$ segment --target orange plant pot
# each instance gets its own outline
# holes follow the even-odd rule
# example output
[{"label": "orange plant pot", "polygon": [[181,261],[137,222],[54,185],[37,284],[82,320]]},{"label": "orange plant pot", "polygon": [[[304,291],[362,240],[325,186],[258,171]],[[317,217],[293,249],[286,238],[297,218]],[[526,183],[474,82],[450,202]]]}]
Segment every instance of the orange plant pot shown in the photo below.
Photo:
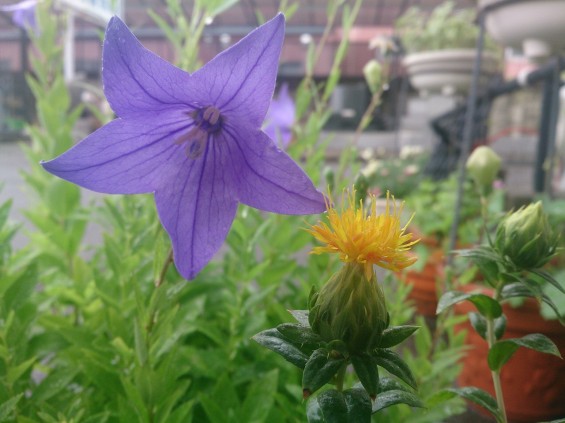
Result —
[{"label": "orange plant pot", "polygon": [[416,307],[418,314],[428,317],[435,317],[438,300],[437,293],[437,279],[443,276],[443,251],[438,249],[431,254],[422,270],[418,271],[407,270],[398,275],[401,281],[412,286],[408,298],[413,301]]},{"label": "orange plant pot", "polygon": [[[509,421],[517,423],[540,422],[565,417],[565,361],[555,356],[520,347],[510,360],[506,363],[501,372],[501,381],[506,411]],[[538,303],[529,297],[521,307],[513,308],[507,304],[503,305],[503,311],[507,318],[507,326],[504,338],[517,338],[534,333],[541,333],[549,337],[557,346],[562,356],[565,356],[565,328],[558,321],[546,321],[541,317]],[[470,348],[463,360],[463,369],[458,379],[459,387],[472,386],[480,388],[494,395],[494,391],[490,370],[487,363],[488,347],[487,342],[478,335],[468,322],[462,325],[467,331],[466,343]],[[472,304],[465,302],[456,305],[456,312],[462,314],[477,310]]]}]

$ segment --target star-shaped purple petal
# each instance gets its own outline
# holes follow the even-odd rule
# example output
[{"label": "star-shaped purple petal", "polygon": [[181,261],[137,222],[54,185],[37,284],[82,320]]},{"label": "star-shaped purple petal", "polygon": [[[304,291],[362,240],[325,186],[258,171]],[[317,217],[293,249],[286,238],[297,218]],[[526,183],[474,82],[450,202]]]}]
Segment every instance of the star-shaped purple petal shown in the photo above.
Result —
[{"label": "star-shaped purple petal", "polygon": [[176,267],[185,278],[192,279],[205,266],[221,246],[231,226],[239,202],[266,211],[287,214],[317,214],[325,210],[324,196],[317,191],[308,177],[288,155],[276,147],[273,142],[260,128],[267,112],[274,89],[279,57],[284,37],[284,18],[281,14],[255,30],[191,75],[173,66],[144,48],[119,18],[113,18],[107,27],[103,56],[103,78],[105,95],[118,118],[96,131],[59,157],[42,164],[46,170],[62,178],[94,191],[121,194],[154,193],[160,219],[172,241]]},{"label": "star-shaped purple petal", "polygon": [[277,98],[273,99],[268,111],[264,129],[265,133],[280,146],[285,149],[288,147],[292,137],[292,127],[294,123],[295,111],[295,104],[289,93],[288,84],[283,84],[280,89]]}]

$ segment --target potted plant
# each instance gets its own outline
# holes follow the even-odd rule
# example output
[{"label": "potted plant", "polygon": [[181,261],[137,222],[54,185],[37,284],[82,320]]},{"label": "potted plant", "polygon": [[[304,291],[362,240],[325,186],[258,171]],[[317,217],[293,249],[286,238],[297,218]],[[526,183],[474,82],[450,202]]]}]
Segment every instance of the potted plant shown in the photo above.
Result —
[{"label": "potted plant", "polygon": [[503,0],[478,0],[479,10],[484,10],[488,8],[485,22],[487,30],[494,40],[506,46],[521,48],[526,56],[533,59],[540,59],[560,51],[565,47],[565,2],[558,0],[526,0],[511,2]]},{"label": "potted plant", "polygon": [[[548,262],[543,269],[535,265],[524,270],[516,268],[511,272],[501,271],[506,264],[502,264],[489,253],[494,259],[485,261],[480,256],[488,250],[483,249],[476,253],[463,252],[479,262],[486,280],[486,285],[469,285],[461,288],[462,292],[485,294],[492,297],[496,294],[501,301],[503,319],[497,322],[501,336],[497,335],[502,342],[519,339],[527,339],[527,334],[542,334],[552,341],[562,356],[565,352],[565,327],[557,319],[565,318],[565,269],[558,270]],[[565,389],[565,362],[555,355],[543,354],[531,348],[519,348],[508,361],[500,373],[500,390],[504,393],[503,400],[508,421],[516,422],[536,422],[565,417],[565,405],[562,400]],[[468,352],[462,361],[463,369],[458,379],[458,386],[475,386],[495,396],[496,390],[491,377],[491,369],[488,363],[494,358],[480,329],[482,325],[476,309],[471,303],[463,302],[456,305],[456,311],[461,314],[468,314],[470,318],[466,324]],[[509,250],[498,241],[504,221],[497,232],[493,248],[503,253]],[[539,203],[516,212],[531,216]],[[527,224],[527,217],[515,220],[524,228]],[[496,291],[492,286],[496,279],[504,286]],[[528,247],[516,238],[512,238],[512,244]],[[539,237],[533,234],[526,239],[537,241]],[[544,224],[543,226],[555,228],[554,225]],[[532,296],[544,302],[539,304]],[[536,219],[542,214],[535,212]],[[525,262],[527,258],[516,262]]]},{"label": "potted plant", "polygon": [[[498,421],[536,422],[565,416],[565,405],[561,399],[565,388],[565,364],[559,355],[565,353],[565,327],[556,321],[544,320],[547,308],[540,309],[540,303],[551,309],[551,314],[564,322],[565,308],[565,272],[562,267],[558,272],[548,271],[547,266],[560,263],[555,260],[559,252],[559,235],[565,227],[565,216],[562,202],[546,208],[553,212],[547,215],[540,200],[516,211],[508,213],[498,224],[495,232],[486,237],[484,245],[459,252],[461,256],[470,258],[479,269],[483,279],[483,285],[460,286],[458,291],[446,292],[439,301],[438,312],[454,305],[458,313],[468,315],[468,321],[464,326],[467,330],[468,353],[463,360],[463,369],[458,379],[461,393],[474,395],[465,397],[477,403],[496,416]],[[482,205],[484,204],[500,166],[500,159],[487,147],[472,154],[467,163],[468,172],[478,188]],[[483,209],[484,228],[488,228],[488,210]]]},{"label": "potted plant", "polygon": [[[397,21],[395,25],[407,54],[404,63],[412,85],[421,92],[464,93],[471,85],[473,65],[476,57],[475,45],[478,34],[478,29],[474,24],[475,11],[471,9],[454,10],[454,2],[448,1],[437,7],[429,15],[417,7],[411,7]],[[499,60],[495,53],[496,47],[492,41],[487,39],[481,70],[481,82],[486,82],[498,69]]]}]

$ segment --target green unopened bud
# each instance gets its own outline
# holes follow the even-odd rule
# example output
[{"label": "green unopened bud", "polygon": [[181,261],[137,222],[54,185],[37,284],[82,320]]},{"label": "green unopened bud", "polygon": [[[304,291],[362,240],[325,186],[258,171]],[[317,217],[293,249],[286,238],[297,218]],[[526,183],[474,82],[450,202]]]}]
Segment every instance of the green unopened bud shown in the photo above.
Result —
[{"label": "green unopened bud", "polygon": [[362,265],[348,263],[342,269],[331,277],[318,293],[311,294],[309,308],[309,320],[313,331],[319,335],[326,342],[338,341],[343,342],[350,353],[357,353],[366,352],[379,346],[383,330],[388,326],[388,316],[383,292],[377,282],[375,274],[368,280]]},{"label": "green unopened bud", "polygon": [[489,193],[492,188],[492,185],[500,169],[501,163],[501,159],[490,147],[484,146],[480,146],[474,150],[467,160],[466,167],[470,176],[484,193]]},{"label": "green unopened bud", "polygon": [[558,237],[551,228],[547,215],[543,212],[542,204],[538,201],[507,215],[499,225],[496,232],[495,247],[498,252],[509,259],[518,269],[532,269],[539,268],[546,264],[556,252],[558,241]]},{"label": "green unopened bud", "polygon": [[371,60],[366,63],[363,69],[364,76],[371,92],[373,94],[381,90],[382,84],[382,66],[375,60]]}]

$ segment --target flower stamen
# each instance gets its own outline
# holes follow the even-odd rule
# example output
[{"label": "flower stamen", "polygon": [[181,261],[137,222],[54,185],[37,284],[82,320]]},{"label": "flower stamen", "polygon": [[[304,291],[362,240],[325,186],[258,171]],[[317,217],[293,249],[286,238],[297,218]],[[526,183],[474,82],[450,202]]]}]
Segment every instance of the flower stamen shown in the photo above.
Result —
[{"label": "flower stamen", "polygon": [[370,196],[372,204],[368,210],[363,209],[363,201],[356,205],[355,198],[355,190],[345,200],[344,208],[339,212],[331,205],[331,198],[328,204],[328,224],[322,223],[315,225],[308,231],[318,240],[326,245],[313,248],[312,254],[335,253],[339,255],[341,261],[348,263],[357,263],[363,266],[367,277],[373,273],[373,264],[390,270],[397,271],[409,266],[416,261],[416,257],[410,254],[409,250],[417,241],[412,241],[412,234],[405,233],[407,225],[401,226],[400,221],[403,205],[397,206],[392,195],[387,193],[385,211],[377,215],[375,196]]},{"label": "flower stamen", "polygon": [[176,140],[175,143],[179,145],[185,143],[189,143],[184,152],[188,158],[195,159],[201,156],[205,150],[205,148],[210,136],[220,131],[223,120],[220,111],[216,108],[212,106],[206,106],[208,107],[198,109],[190,113],[190,115],[194,121],[194,125],[190,131]]}]

